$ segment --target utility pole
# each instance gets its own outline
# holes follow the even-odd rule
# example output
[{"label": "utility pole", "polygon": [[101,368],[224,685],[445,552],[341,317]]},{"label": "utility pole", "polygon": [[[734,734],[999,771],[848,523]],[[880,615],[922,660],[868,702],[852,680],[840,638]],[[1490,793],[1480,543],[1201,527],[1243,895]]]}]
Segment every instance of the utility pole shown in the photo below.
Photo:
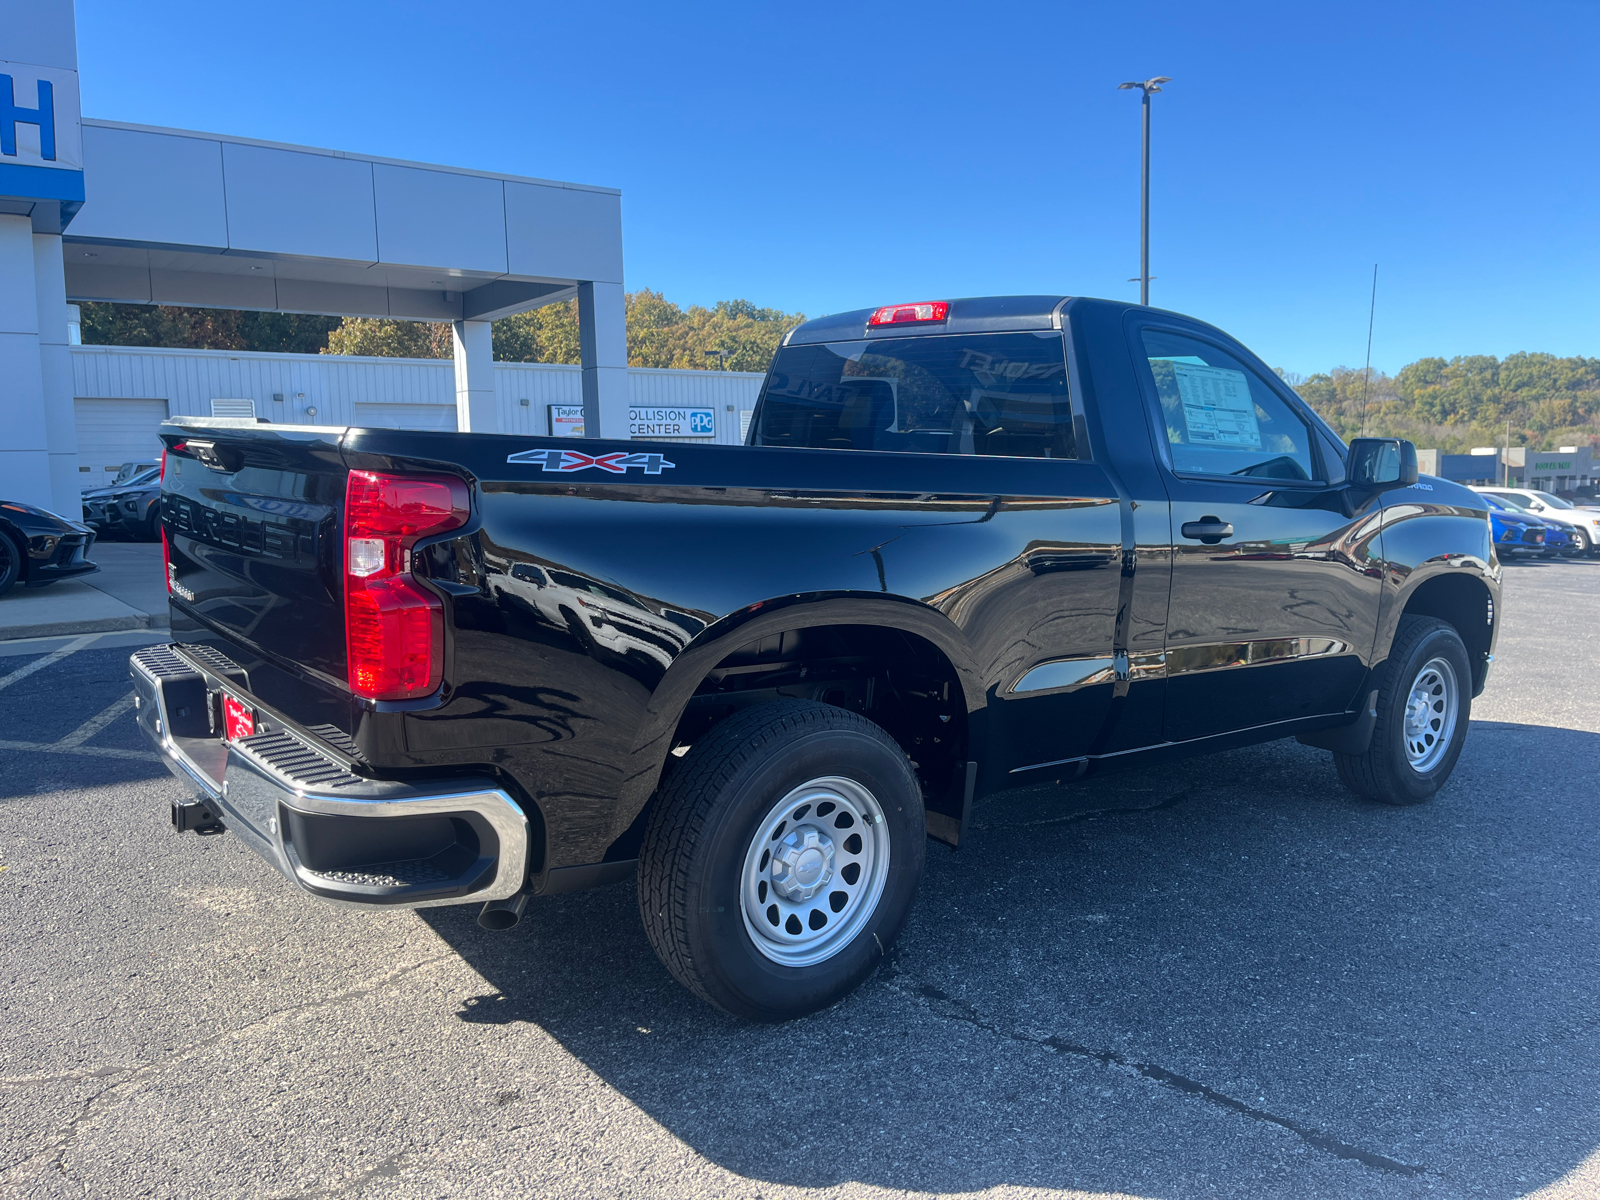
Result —
[{"label": "utility pole", "polygon": [[1375,262],[1374,268],[1371,301],[1369,309],[1369,332],[1364,371],[1361,410],[1361,436],[1365,438],[1367,430],[1366,420],[1368,393],[1370,378],[1370,363],[1375,313],[1375,303],[1378,266]]},{"label": "utility pole", "polygon": [[1149,305],[1149,285],[1151,278],[1149,267],[1149,207],[1150,159],[1151,96],[1163,90],[1161,84],[1172,81],[1170,77],[1159,76],[1143,81],[1124,82],[1118,85],[1119,90],[1139,89],[1142,93],[1142,160],[1141,183],[1141,272],[1139,279],[1141,286],[1140,305]]},{"label": "utility pole", "polygon": [[1510,420],[1505,422],[1502,464],[1502,487],[1509,487],[1509,448]]}]

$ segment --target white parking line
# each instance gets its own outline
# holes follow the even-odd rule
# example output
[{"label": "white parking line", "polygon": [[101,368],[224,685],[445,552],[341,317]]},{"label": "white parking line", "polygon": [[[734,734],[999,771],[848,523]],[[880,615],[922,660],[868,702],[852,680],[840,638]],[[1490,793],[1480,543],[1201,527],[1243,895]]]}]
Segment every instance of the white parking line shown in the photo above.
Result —
[{"label": "white parking line", "polygon": [[39,659],[0,678],[0,691],[36,672],[54,664],[98,640],[103,634],[94,633],[80,636],[50,654]]},{"label": "white parking line", "polygon": [[51,753],[155,762],[161,761],[159,755],[154,752],[90,746],[65,746],[54,744],[0,740],[0,750]]},{"label": "white parking line", "polygon": [[124,713],[134,707],[135,693],[130,692],[87,721],[58,741],[55,745],[60,750],[79,746],[98,733]]}]

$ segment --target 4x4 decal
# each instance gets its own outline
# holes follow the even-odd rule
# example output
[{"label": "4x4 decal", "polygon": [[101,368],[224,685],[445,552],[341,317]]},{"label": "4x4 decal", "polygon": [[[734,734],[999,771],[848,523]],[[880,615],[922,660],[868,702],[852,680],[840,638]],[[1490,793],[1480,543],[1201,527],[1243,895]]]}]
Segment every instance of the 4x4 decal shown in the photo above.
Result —
[{"label": "4x4 decal", "polygon": [[594,456],[571,450],[540,449],[526,451],[508,456],[507,463],[539,464],[543,471],[570,472],[596,468],[613,473],[625,473],[632,468],[642,468],[646,475],[657,475],[676,466],[659,453],[632,453],[620,451]]}]

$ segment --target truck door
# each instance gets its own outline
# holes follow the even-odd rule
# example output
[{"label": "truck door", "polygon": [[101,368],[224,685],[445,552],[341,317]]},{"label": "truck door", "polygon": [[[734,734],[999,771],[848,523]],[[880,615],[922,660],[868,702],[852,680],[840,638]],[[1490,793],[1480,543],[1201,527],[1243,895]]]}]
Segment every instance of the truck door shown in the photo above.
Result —
[{"label": "truck door", "polygon": [[[753,441],[760,446],[858,451],[814,468],[816,482],[827,480],[837,499],[810,492],[784,502],[853,506],[865,522],[851,555],[880,591],[915,597],[945,614],[964,636],[989,698],[982,726],[985,791],[1026,781],[1030,770],[1061,772],[1095,750],[1117,692],[1128,687],[1116,655],[1125,509],[1107,472],[1079,439],[1061,331],[1052,329],[898,336],[785,346],[774,360],[757,414]],[[886,481],[910,471],[929,491],[894,496]],[[846,499],[858,487],[876,495]]]},{"label": "truck door", "polygon": [[1304,409],[1300,401],[1247,352],[1198,327],[1136,320],[1130,323],[1132,348],[1171,501],[1173,556],[1166,643],[1165,738],[1179,741],[1349,709],[1362,682],[1374,640],[1382,576],[1373,551],[1376,523],[1368,514],[1347,518],[1335,487],[1344,480],[1341,449]]}]

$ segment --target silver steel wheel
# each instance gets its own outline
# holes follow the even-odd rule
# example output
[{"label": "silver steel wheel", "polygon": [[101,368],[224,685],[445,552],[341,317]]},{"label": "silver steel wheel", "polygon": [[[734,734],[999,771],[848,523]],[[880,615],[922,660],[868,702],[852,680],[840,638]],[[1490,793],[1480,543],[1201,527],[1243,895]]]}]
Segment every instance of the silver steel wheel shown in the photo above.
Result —
[{"label": "silver steel wheel", "polygon": [[1453,667],[1445,658],[1436,657],[1425,663],[1413,681],[1404,711],[1404,735],[1407,758],[1413,769],[1419,772],[1429,772],[1442,760],[1451,742],[1457,721],[1459,685]]},{"label": "silver steel wheel", "polygon": [[801,784],[776,804],[758,824],[746,855],[741,876],[740,901],[745,926],[758,950],[770,960],[788,967],[806,967],[825,961],[845,948],[871,917],[881,897],[890,861],[889,833],[881,807],[871,792],[858,782],[844,777],[823,777]]}]

